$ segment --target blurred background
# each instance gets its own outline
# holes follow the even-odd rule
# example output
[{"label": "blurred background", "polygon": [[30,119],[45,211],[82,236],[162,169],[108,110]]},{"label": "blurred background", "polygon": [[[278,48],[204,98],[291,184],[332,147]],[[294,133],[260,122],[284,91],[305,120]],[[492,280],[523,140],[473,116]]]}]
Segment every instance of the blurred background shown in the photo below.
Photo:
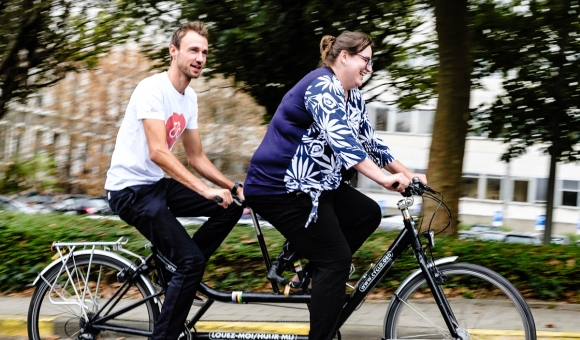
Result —
[{"label": "blurred background", "polygon": [[[402,163],[414,171],[427,173],[430,185],[443,193],[454,217],[452,227],[455,232],[463,225],[486,224],[518,231],[540,232],[544,243],[550,242],[552,234],[576,234],[580,225],[580,174],[577,163],[580,134],[580,64],[580,3],[574,0],[516,1],[469,0],[315,1],[262,0],[92,1],[55,0],[49,1],[7,0],[0,3],[0,151],[0,201],[22,200],[31,209],[42,210],[45,202],[58,211],[94,211],[85,206],[65,209],[64,199],[96,199],[105,193],[103,187],[117,131],[130,95],[140,79],[168,69],[168,39],[176,28],[185,21],[202,20],[209,25],[210,54],[202,77],[190,83],[199,96],[201,141],[208,156],[227,176],[243,182],[250,159],[283,95],[319,62],[319,42],[324,34],[337,35],[344,30],[363,31],[373,37],[373,73],[366,78],[362,87],[373,126]],[[379,202],[385,216],[397,213],[396,206],[399,196],[360,176],[352,184]],[[185,164],[185,156],[177,143],[174,151]]]}]

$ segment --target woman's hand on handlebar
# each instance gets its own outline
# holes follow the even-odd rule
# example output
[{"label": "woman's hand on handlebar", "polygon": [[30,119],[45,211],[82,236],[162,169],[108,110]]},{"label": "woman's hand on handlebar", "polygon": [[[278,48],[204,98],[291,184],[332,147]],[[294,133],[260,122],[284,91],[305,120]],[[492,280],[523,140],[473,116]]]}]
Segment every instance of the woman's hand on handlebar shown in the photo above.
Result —
[{"label": "woman's hand on handlebar", "polygon": [[243,186],[242,188],[241,186],[237,188],[236,194],[241,201],[243,202],[245,201],[245,197],[243,193]]},{"label": "woman's hand on handlebar", "polygon": [[405,188],[409,185],[410,181],[410,179],[406,177],[403,173],[398,173],[391,175],[387,176],[387,180],[383,183],[383,187],[384,187],[389,190],[396,191],[401,193],[405,191]]},{"label": "woman's hand on handlebar", "polygon": [[426,185],[428,184],[427,181],[426,175],[421,173],[409,173],[407,177],[411,180],[415,177],[417,177],[420,181],[422,184]]}]

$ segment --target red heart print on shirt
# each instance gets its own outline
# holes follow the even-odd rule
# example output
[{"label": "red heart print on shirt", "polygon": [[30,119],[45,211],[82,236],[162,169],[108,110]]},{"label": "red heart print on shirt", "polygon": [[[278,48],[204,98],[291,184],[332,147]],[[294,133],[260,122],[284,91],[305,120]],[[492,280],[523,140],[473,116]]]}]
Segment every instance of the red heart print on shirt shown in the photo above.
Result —
[{"label": "red heart print on shirt", "polygon": [[167,145],[169,149],[171,149],[184,130],[186,122],[185,121],[184,115],[180,114],[174,112],[172,116],[166,121],[166,135]]}]

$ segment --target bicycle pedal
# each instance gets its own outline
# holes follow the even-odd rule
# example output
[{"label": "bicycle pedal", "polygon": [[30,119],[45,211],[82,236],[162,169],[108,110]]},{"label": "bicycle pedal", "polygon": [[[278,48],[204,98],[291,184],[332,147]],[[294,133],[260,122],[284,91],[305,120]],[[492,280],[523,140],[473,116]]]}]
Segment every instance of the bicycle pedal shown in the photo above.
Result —
[{"label": "bicycle pedal", "polygon": [[197,295],[196,295],[193,300],[192,305],[200,307],[202,306],[207,302],[201,298]]}]

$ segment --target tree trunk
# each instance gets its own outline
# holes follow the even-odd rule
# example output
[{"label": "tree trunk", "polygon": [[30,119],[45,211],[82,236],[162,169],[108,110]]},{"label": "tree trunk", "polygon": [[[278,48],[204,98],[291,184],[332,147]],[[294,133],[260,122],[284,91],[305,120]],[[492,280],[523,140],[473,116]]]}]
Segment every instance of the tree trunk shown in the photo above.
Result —
[{"label": "tree trunk", "polygon": [[547,193],[546,200],[545,225],[543,241],[544,244],[550,244],[551,240],[552,230],[553,210],[554,204],[555,182],[556,174],[556,168],[558,157],[550,154],[550,160],[549,173]]},{"label": "tree trunk", "polygon": [[[456,233],[458,224],[458,207],[462,184],[462,173],[465,144],[468,128],[469,110],[471,62],[469,52],[467,17],[467,0],[435,0],[435,13],[440,65],[437,84],[438,90],[438,96],[430,152],[429,167],[427,173],[430,186],[443,193],[453,218],[451,226],[452,233]],[[447,226],[448,218],[441,208],[432,227],[435,231]],[[425,212],[427,217],[435,211],[433,201],[425,200]]]}]

